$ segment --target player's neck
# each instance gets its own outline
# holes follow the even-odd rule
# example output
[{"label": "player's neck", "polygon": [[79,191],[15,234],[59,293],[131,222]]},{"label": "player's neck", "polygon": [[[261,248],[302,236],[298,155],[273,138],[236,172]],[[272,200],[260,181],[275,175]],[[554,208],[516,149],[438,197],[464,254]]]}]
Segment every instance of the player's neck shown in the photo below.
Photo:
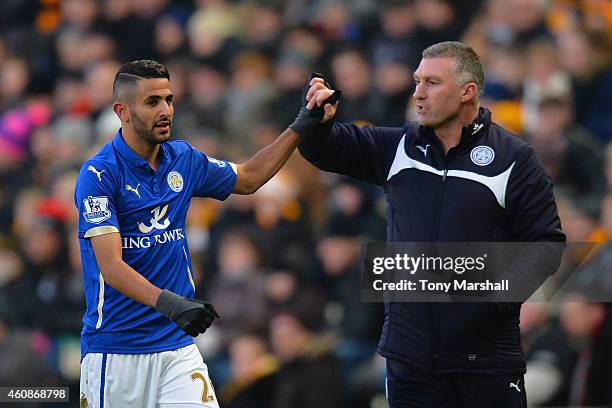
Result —
[{"label": "player's neck", "polygon": [[160,145],[158,144],[151,144],[147,142],[140,137],[132,130],[124,127],[122,130],[122,135],[125,142],[135,153],[149,163],[149,164],[155,171],[157,168]]},{"label": "player's neck", "polygon": [[450,149],[458,145],[461,140],[462,130],[464,126],[468,125],[474,121],[478,115],[479,109],[479,104],[466,106],[462,109],[456,117],[449,121],[434,129],[436,137],[438,138],[444,150],[446,155]]}]

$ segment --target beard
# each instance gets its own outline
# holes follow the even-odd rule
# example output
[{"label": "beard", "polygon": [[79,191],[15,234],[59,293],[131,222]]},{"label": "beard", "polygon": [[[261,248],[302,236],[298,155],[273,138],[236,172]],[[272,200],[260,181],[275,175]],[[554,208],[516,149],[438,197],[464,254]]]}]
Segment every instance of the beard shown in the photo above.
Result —
[{"label": "beard", "polygon": [[135,132],[138,136],[146,142],[152,145],[160,144],[169,140],[171,133],[171,120],[167,118],[168,124],[168,131],[159,131],[159,130],[154,123],[150,128],[135,112],[131,112],[132,125]]}]

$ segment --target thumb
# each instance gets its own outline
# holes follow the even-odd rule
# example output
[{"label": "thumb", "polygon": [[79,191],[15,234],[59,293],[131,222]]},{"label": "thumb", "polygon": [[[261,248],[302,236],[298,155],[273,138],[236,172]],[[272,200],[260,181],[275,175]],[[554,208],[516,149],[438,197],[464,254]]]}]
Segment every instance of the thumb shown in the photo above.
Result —
[{"label": "thumb", "polygon": [[335,116],[337,105],[339,103],[337,103],[333,105],[329,103],[328,103],[324,105],[324,115],[320,123],[324,123],[330,120]]}]

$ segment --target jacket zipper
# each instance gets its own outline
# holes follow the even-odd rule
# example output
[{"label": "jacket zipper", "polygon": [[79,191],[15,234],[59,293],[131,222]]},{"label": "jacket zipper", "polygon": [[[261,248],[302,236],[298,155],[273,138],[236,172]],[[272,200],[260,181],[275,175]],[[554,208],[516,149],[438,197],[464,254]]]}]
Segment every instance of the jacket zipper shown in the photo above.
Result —
[{"label": "jacket zipper", "polygon": [[[444,162],[444,166],[441,185],[438,195],[438,202],[436,206],[435,231],[433,242],[439,242],[442,210],[443,208],[446,189],[446,183],[449,165],[451,157],[460,149],[461,142],[456,146],[452,148],[445,154],[442,145],[435,135],[433,137],[435,143],[443,154]],[[439,305],[436,303],[431,303],[432,324],[434,349],[432,355],[432,371],[437,372],[440,367],[440,344],[439,321]],[[462,134],[462,141],[465,140],[465,135]]]},{"label": "jacket zipper", "polygon": [[[438,147],[443,154],[444,160],[444,166],[441,184],[437,199],[436,212],[436,216],[434,225],[435,229],[435,235],[432,241],[434,242],[438,242],[440,234],[441,215],[443,210],[449,162],[449,158],[452,148],[446,155],[440,143],[434,136],[434,139]],[[432,355],[432,371],[436,372],[439,368],[440,358],[439,354],[440,346],[439,321],[439,307],[437,303],[431,303],[432,324],[433,346],[434,347]]]},{"label": "jacket zipper", "polygon": [[448,156],[444,156],[444,166],[442,178],[442,181],[438,195],[438,202],[436,207],[435,230],[435,235],[432,241],[434,242],[438,242],[440,234],[441,218],[442,210],[444,205],[444,201],[449,161]]},{"label": "jacket zipper", "polygon": [[[432,303],[432,312],[433,332],[434,344],[432,368],[434,372],[438,371],[440,362],[439,359],[440,344],[439,321],[439,305],[436,303]],[[443,208],[446,189],[446,184],[449,160],[448,159],[448,155],[445,155],[444,160],[444,168],[440,190],[438,197],[438,201],[436,223],[436,234],[434,242],[438,242],[439,240],[441,223],[441,217]]]}]

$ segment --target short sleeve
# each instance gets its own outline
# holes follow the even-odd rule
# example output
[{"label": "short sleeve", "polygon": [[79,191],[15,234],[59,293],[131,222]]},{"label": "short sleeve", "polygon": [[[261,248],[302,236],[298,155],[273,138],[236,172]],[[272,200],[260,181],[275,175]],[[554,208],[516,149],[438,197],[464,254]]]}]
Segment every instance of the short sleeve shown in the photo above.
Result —
[{"label": "short sleeve", "polygon": [[108,168],[102,164],[94,162],[86,162],[81,169],[77,180],[74,199],[79,213],[78,232],[78,238],[89,238],[114,232],[119,232],[119,227],[116,208],[114,185]]},{"label": "short sleeve", "polygon": [[199,197],[209,197],[224,201],[234,190],[237,177],[236,167],[233,163],[208,157],[203,153],[192,147],[191,147],[194,158],[192,171],[197,175],[196,179],[197,183],[194,190],[194,196]]}]

